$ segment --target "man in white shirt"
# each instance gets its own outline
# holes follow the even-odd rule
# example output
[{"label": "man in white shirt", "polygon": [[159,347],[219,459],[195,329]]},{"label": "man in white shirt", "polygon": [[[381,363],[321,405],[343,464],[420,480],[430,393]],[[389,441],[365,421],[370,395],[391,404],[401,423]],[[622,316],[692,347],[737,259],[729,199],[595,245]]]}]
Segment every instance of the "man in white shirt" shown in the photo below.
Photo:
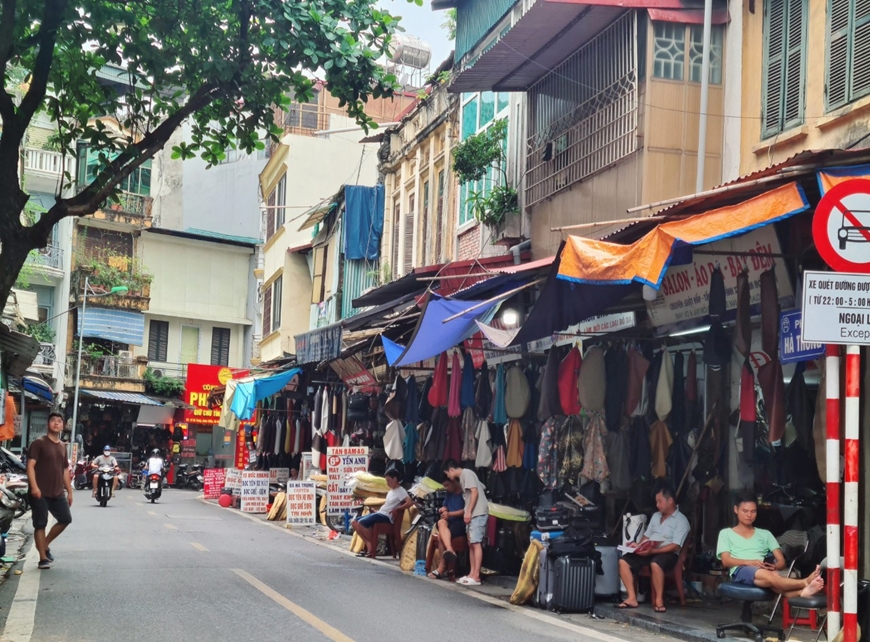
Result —
[{"label": "man in white shirt", "polygon": [[[485,488],[474,471],[462,468],[460,464],[454,460],[450,459],[443,464],[443,472],[450,478],[458,482],[461,486],[465,503],[465,511],[464,520],[467,526],[467,532],[469,547],[470,569],[468,576],[458,579],[457,583],[466,586],[479,586],[481,582],[480,573],[483,557],[483,549],[482,545],[485,535],[488,518],[488,504],[485,494]],[[455,561],[455,553],[449,550],[444,553],[448,562]]]},{"label": "man in white shirt", "polygon": [[368,514],[354,519],[351,523],[352,528],[362,538],[366,545],[366,550],[358,552],[357,557],[374,556],[377,543],[372,536],[372,529],[378,523],[393,523],[393,512],[397,510],[406,510],[412,506],[413,502],[406,491],[401,486],[401,478],[398,470],[392,469],[385,473],[386,482],[390,490],[383,505],[378,512]]}]

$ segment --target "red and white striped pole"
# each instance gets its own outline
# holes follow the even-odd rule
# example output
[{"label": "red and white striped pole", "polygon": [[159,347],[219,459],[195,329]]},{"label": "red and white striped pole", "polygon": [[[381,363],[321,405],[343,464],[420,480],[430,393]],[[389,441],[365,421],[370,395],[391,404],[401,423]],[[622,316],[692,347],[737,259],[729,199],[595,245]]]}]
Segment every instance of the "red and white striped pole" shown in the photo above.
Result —
[{"label": "red and white striped pole", "polygon": [[845,385],[846,389],[844,430],[845,437],[844,502],[843,518],[844,530],[844,565],[843,616],[844,642],[857,642],[858,542],[858,523],[859,444],[860,382],[860,347],[851,345],[846,348],[846,362]]},{"label": "red and white striped pole", "polygon": [[840,527],[840,349],[838,345],[827,344],[826,349],[826,452],[827,558],[827,568],[826,585],[828,610],[827,627],[827,639],[832,641],[839,632],[841,625],[840,586],[841,581],[840,550],[841,533]]}]

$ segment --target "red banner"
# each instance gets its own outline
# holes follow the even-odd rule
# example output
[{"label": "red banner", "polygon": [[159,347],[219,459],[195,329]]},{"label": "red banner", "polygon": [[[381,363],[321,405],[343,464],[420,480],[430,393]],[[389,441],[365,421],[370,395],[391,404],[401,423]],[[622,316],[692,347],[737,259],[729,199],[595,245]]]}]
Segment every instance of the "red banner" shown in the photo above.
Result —
[{"label": "red banner", "polygon": [[249,370],[234,370],[227,367],[202,364],[189,364],[187,368],[187,376],[185,388],[185,402],[195,408],[184,410],[184,421],[193,423],[214,425],[218,423],[222,412],[219,407],[213,409],[208,406],[209,393],[216,388],[223,386],[232,379],[242,378],[249,375]]},{"label": "red banner", "polygon": [[224,485],[226,469],[206,469],[203,471],[204,489],[204,495],[206,499],[219,499],[221,491]]}]

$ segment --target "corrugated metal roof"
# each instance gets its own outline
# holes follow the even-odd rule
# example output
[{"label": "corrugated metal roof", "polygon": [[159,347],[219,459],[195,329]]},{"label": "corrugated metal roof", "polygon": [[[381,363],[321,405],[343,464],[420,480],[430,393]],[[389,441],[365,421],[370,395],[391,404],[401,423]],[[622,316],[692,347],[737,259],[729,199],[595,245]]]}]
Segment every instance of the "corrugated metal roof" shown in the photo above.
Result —
[{"label": "corrugated metal roof", "polygon": [[86,395],[102,399],[137,405],[162,406],[162,404],[151,398],[139,393],[122,392],[95,390],[83,390],[80,391]]}]

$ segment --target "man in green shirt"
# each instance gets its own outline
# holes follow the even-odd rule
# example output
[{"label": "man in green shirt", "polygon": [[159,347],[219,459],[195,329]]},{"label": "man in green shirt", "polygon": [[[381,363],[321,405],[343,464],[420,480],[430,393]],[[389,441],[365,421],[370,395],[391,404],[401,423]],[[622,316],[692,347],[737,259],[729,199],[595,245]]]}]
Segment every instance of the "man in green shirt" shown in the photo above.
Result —
[{"label": "man in green shirt", "polygon": [[717,555],[725,568],[729,568],[732,582],[769,589],[773,592],[791,597],[799,596],[808,597],[816,594],[824,589],[824,583],[818,567],[808,578],[794,579],[782,576],[779,572],[787,567],[785,558],[777,541],[769,531],[753,527],[757,516],[757,504],[754,498],[748,495],[738,495],[734,510],[739,522],[736,527],[720,531],[717,548]]}]

